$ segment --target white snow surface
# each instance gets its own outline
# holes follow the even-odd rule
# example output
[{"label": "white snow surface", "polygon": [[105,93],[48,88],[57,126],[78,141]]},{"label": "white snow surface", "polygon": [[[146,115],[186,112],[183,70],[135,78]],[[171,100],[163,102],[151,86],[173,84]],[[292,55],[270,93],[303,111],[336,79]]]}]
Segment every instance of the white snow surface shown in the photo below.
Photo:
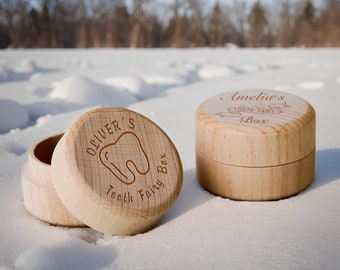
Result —
[{"label": "white snow surface", "polygon": [[[300,269],[339,269],[340,257],[340,49],[212,49],[114,49],[60,50],[0,50],[0,260],[0,269]],[[178,149],[184,167],[184,183],[179,198],[158,225],[146,233],[125,237],[102,234],[90,228],[71,228],[51,226],[32,217],[24,208],[21,187],[20,170],[27,158],[29,149],[40,139],[64,131],[83,113],[95,107],[108,105],[126,107],[141,113],[155,122],[166,131]],[[216,196],[202,189],[197,182],[195,170],[195,110],[202,101],[213,95],[242,88],[271,88],[295,94],[309,101],[315,108],[317,115],[316,175],[312,185],[296,196],[278,201],[254,202],[233,201]]]}]

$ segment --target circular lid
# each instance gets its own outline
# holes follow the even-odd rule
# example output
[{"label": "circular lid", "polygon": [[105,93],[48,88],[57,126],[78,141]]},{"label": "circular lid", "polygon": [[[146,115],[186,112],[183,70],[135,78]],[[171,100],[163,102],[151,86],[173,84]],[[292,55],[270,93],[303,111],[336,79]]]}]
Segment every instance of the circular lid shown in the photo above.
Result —
[{"label": "circular lid", "polygon": [[278,91],[261,89],[248,89],[230,92],[215,96],[203,102],[196,111],[196,153],[214,161],[230,165],[256,167],[273,166],[285,164],[299,160],[311,153],[315,147],[315,111],[309,103],[298,97],[287,93]]},{"label": "circular lid", "polygon": [[54,152],[52,160],[52,177],[55,188],[62,201],[71,213],[87,225],[101,232],[120,235],[133,234],[147,230],[157,222],[170,207],[178,196],[182,185],[183,174],[181,161],[175,146],[163,130],[150,120],[140,114],[126,109],[114,107],[105,107],[90,111],[81,116],[70,128],[61,139]]}]

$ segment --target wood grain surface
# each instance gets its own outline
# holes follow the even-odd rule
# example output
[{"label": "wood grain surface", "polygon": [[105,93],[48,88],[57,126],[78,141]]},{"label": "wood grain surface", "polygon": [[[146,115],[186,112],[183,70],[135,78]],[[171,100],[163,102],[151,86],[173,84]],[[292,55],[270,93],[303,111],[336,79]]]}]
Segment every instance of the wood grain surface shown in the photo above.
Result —
[{"label": "wood grain surface", "polygon": [[53,185],[51,175],[51,160],[54,149],[62,134],[58,134],[47,138],[37,143],[30,151],[28,156],[28,160],[24,165],[21,172],[22,186],[23,195],[25,208],[35,217],[51,224],[65,226],[85,226],[82,222],[75,218],[65,207],[61,201]]},{"label": "wood grain surface", "polygon": [[91,227],[101,232],[118,235],[129,235],[146,231],[154,226],[170,208],[178,196],[181,189],[183,178],[183,173],[181,161],[175,146],[163,130],[149,119],[135,112],[126,109],[113,107],[104,107],[87,112],[76,121],[65,134],[56,147],[52,160],[52,176],[54,185],[61,199],[67,208],[80,220]]},{"label": "wood grain surface", "polygon": [[315,150],[315,112],[312,106],[303,99],[288,93],[278,91],[262,89],[250,89],[228,92],[208,99],[199,106],[196,112],[196,152],[198,181],[208,190],[225,197],[248,200],[258,200],[277,199],[289,196],[303,190],[313,180],[315,159],[313,154]]}]

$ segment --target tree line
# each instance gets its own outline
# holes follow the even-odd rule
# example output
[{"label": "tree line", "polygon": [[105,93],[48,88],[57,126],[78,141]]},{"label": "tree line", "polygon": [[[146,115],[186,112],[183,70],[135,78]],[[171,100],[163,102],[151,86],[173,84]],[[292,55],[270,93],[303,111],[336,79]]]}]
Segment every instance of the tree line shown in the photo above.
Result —
[{"label": "tree line", "polygon": [[230,43],[242,47],[271,47],[278,46],[282,47],[303,46],[311,47],[340,46],[340,0],[324,0],[321,6],[316,6],[312,0],[284,0],[274,1],[270,4],[263,3],[259,0],[251,2],[233,0],[228,4],[215,0],[213,4],[203,0],[176,0],[164,2],[157,0],[133,0],[128,2],[123,0],[40,0],[39,6],[32,6],[29,0],[1,0],[0,5],[0,48],[73,48],[106,47],[220,47]]}]

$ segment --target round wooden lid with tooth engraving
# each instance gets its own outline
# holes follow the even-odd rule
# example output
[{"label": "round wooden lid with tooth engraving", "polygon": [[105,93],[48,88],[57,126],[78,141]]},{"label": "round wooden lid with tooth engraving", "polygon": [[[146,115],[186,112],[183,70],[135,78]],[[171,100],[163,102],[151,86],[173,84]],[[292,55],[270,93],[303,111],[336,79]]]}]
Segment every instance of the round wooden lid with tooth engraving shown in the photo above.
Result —
[{"label": "round wooden lid with tooth engraving", "polygon": [[138,113],[127,109],[114,107],[105,107],[90,111],[81,116],[70,128],[62,138],[55,149],[52,160],[52,177],[55,188],[61,200],[72,214],[87,225],[101,232],[117,235],[130,235],[146,231],[154,226],[162,217],[172,205],[178,196],[182,185],[183,173],[180,157],[173,143],[164,131],[152,121]]}]

